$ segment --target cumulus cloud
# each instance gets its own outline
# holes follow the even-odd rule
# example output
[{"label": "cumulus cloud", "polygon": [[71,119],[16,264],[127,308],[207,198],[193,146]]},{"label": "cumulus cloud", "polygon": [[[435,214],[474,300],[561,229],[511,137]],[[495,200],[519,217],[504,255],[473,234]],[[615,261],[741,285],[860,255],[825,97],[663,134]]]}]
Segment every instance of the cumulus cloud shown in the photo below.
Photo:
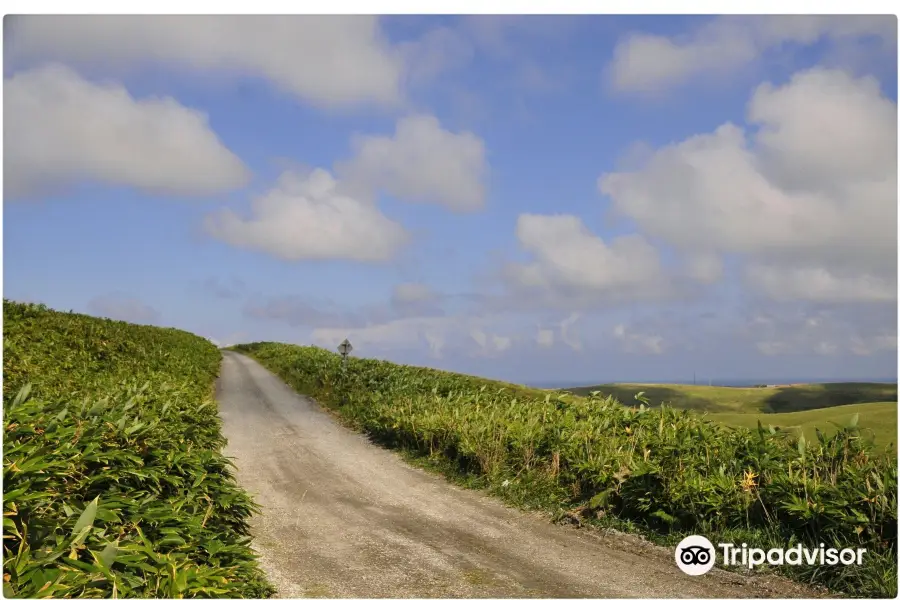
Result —
[{"label": "cumulus cloud", "polygon": [[897,106],[881,94],[877,82],[865,77],[859,79],[837,70],[814,69],[796,74],[785,86],[760,85],[749,102],[748,119],[757,128],[754,135],[728,122],[715,130],[657,150],[634,170],[603,174],[598,183],[600,191],[611,198],[617,211],[634,219],[647,236],[664,240],[684,252],[703,255],[734,254],[745,259],[746,279],[761,292],[804,300],[888,300],[896,297],[897,245]]},{"label": "cumulus cloud", "polygon": [[391,259],[408,240],[409,236],[403,226],[387,217],[370,201],[351,197],[342,192],[333,176],[325,170],[317,169],[307,175],[288,171],[281,176],[273,189],[252,201],[252,217],[243,218],[229,208],[208,216],[205,223],[206,231],[214,237],[234,246],[261,251],[286,260],[341,259],[365,262],[379,262]]},{"label": "cumulus cloud", "polygon": [[875,38],[885,41],[885,48],[897,40],[896,19],[893,15],[844,15],[828,16],[806,15],[771,15],[767,16],[735,17],[729,16],[717,17],[686,35],[678,36],[667,36],[638,33],[627,36],[617,44],[612,61],[608,67],[608,76],[614,89],[623,92],[656,92],[688,82],[701,73],[725,74],[753,61],[769,50],[782,48],[789,44],[809,46],[826,39],[833,42],[844,42],[861,38]]},{"label": "cumulus cloud", "polygon": [[352,187],[364,190],[377,190],[406,201],[439,204],[460,211],[470,211],[481,207],[484,202],[486,177],[488,169],[483,141],[471,132],[453,133],[442,128],[437,118],[429,115],[415,115],[399,119],[393,137],[356,135],[351,142],[354,152],[353,159],[335,164],[335,173]]},{"label": "cumulus cloud", "polygon": [[609,243],[591,232],[579,218],[573,215],[546,215],[524,214],[518,217],[516,235],[522,248],[533,256],[533,261],[507,264],[506,275],[514,286],[541,291],[551,296],[569,297],[573,294],[595,297],[602,296],[607,298],[639,296],[659,291],[663,278],[658,253],[641,235],[626,235],[615,238]]},{"label": "cumulus cloud", "polygon": [[121,16],[89,15],[67,16],[42,15],[13,17],[5,48],[6,59],[15,63],[51,59],[79,65],[99,65],[120,69],[151,65],[171,66],[195,73],[212,71],[227,75],[264,78],[283,90],[319,107],[345,107],[362,104],[397,106],[403,99],[402,86],[404,66],[401,54],[390,45],[374,16],[330,15],[211,15],[197,16],[175,15],[133,15]]},{"label": "cumulus cloud", "polygon": [[122,85],[87,81],[65,66],[48,65],[31,70],[17,73],[4,82],[4,185],[6,194],[13,197],[40,194],[68,185],[89,181],[131,186],[150,192],[181,195],[208,195],[235,189],[247,183],[250,174],[240,159],[225,147],[210,127],[205,113],[185,107],[170,97],[135,99]]},{"label": "cumulus cloud", "polygon": [[156,324],[160,316],[159,312],[139,299],[123,293],[110,293],[95,297],[88,302],[87,308],[90,313],[107,318],[141,324]]}]

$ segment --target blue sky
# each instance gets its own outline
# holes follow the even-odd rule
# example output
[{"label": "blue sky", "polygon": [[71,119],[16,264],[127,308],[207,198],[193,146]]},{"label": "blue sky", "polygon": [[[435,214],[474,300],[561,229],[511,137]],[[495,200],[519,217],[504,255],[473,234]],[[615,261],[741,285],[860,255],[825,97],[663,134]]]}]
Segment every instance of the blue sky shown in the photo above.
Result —
[{"label": "blue sky", "polygon": [[658,17],[651,16],[465,17],[296,17],[7,17],[4,29],[4,297],[45,303],[51,307],[187,329],[222,343],[269,339],[331,348],[347,336],[358,354],[519,381],[597,381],[777,378],[857,379],[897,377],[897,22],[895,17]]}]

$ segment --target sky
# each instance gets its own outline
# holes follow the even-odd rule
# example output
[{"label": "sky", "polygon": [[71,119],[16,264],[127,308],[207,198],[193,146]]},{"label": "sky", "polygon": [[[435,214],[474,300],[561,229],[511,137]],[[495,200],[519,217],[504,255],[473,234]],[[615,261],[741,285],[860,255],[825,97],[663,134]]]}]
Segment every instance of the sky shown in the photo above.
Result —
[{"label": "sky", "polygon": [[347,337],[354,354],[526,383],[754,379],[862,380],[897,376],[897,18],[893,16],[449,16],[7,16],[4,21],[3,297],[60,309],[189,330],[222,345],[266,340],[334,348]]}]

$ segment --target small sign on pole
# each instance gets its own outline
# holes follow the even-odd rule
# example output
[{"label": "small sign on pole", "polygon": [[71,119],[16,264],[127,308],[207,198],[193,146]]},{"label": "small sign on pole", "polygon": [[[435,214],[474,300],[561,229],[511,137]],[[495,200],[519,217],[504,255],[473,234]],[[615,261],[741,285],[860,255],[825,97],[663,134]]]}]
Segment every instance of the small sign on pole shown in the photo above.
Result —
[{"label": "small sign on pole", "polygon": [[346,366],[347,357],[353,348],[349,340],[345,339],[338,347],[338,349],[342,357],[342,369]]}]

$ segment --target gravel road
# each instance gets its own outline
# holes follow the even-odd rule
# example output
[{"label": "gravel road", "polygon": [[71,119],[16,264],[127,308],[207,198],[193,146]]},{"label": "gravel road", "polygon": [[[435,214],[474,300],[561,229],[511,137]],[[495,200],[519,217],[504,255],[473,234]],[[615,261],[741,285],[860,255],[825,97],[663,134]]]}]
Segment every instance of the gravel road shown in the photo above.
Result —
[{"label": "gravel road", "polygon": [[511,509],[480,492],[458,488],[440,478],[409,466],[395,454],[371,444],[366,438],[343,427],[311,400],[300,396],[251,358],[225,351],[217,394],[228,444],[225,454],[234,458],[239,482],[262,506],[262,513],[252,520],[256,550],[280,597],[624,597],[809,597],[815,593],[776,577],[747,577],[715,570],[705,576],[689,577],[676,568],[671,549],[658,548],[630,535],[596,532],[551,524],[543,516]]}]

